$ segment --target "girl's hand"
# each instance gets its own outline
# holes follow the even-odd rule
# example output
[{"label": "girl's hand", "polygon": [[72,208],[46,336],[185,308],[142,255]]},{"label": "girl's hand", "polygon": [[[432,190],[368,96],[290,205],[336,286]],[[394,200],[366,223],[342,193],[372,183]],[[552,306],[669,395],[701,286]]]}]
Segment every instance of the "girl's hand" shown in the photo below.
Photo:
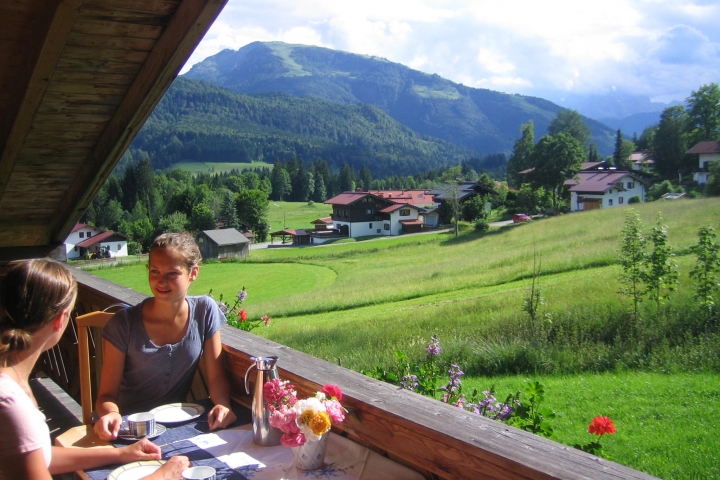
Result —
[{"label": "girl's hand", "polygon": [[127,463],[144,460],[157,460],[161,459],[161,448],[147,439],[143,439],[129,446],[118,449],[120,453],[120,459],[122,463]]},{"label": "girl's hand", "polygon": [[94,425],[94,430],[100,439],[107,441],[117,439],[118,433],[122,424],[122,416],[117,412],[111,412],[97,419]]},{"label": "girl's hand", "polygon": [[182,472],[186,469],[190,468],[191,464],[187,456],[176,456],[170,458],[165,464],[148,477],[144,477],[144,480],[182,480]]},{"label": "girl's hand", "polygon": [[236,420],[236,415],[228,408],[222,405],[218,404],[212,408],[208,414],[208,421],[209,429],[213,430],[217,428],[225,428]]}]

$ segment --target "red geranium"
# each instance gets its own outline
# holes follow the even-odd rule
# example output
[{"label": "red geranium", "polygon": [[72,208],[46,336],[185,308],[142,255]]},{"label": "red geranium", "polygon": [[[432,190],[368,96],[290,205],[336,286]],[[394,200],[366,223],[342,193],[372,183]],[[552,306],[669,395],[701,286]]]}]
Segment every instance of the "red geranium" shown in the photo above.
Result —
[{"label": "red geranium", "polygon": [[342,401],[342,393],[341,389],[337,386],[330,384],[326,384],[321,391],[329,398],[335,397],[338,401]]},{"label": "red geranium", "polygon": [[247,320],[248,316],[247,312],[243,309],[238,313],[238,317],[239,321],[243,322]]},{"label": "red geranium", "polygon": [[594,418],[588,428],[588,432],[599,436],[605,434],[613,434],[617,431],[612,421],[609,417],[603,416],[598,417]]}]

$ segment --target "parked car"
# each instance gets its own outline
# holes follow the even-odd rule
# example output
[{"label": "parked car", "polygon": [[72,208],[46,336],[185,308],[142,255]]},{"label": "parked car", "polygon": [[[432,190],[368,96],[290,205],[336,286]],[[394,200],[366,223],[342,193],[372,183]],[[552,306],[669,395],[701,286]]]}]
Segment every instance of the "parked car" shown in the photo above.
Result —
[{"label": "parked car", "polygon": [[530,219],[532,218],[523,213],[518,213],[513,215],[512,219],[513,223],[518,223],[528,221],[532,220]]}]

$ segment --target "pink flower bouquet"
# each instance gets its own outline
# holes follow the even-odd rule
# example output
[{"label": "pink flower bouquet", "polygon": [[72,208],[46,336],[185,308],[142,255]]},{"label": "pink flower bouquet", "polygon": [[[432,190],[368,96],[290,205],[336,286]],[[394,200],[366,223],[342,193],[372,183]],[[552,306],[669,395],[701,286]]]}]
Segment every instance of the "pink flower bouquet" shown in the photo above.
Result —
[{"label": "pink flower bouquet", "polygon": [[297,447],[303,445],[308,440],[314,441],[319,439],[330,430],[332,424],[338,424],[343,422],[345,418],[345,410],[340,403],[342,396],[342,392],[340,388],[334,385],[328,384],[313,397],[305,399],[298,399],[294,384],[279,379],[275,379],[264,383],[264,397],[271,413],[270,424],[283,432],[281,443],[287,447]]}]

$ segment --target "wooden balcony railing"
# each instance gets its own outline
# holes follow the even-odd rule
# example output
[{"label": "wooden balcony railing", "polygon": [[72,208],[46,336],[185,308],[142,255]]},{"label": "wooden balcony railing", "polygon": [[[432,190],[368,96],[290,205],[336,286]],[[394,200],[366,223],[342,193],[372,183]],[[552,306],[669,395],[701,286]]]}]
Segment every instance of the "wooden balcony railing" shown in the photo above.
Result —
[{"label": "wooden balcony railing", "polygon": [[[463,410],[398,388],[246,332],[225,326],[222,332],[226,365],[234,399],[246,405],[251,401],[244,388],[244,374],[250,365],[249,356],[279,356],[278,367],[281,377],[294,383],[302,396],[312,394],[326,383],[338,384],[344,392],[343,404],[352,412],[337,432],[376,451],[425,474],[427,478],[474,479],[650,479],[649,475]],[[135,304],[144,299],[144,295],[78,270],[76,276],[80,285],[78,304],[79,313],[101,309],[119,302]],[[73,331],[69,328],[59,349],[68,373],[66,382],[60,374],[55,380],[77,399],[77,351]]]}]

